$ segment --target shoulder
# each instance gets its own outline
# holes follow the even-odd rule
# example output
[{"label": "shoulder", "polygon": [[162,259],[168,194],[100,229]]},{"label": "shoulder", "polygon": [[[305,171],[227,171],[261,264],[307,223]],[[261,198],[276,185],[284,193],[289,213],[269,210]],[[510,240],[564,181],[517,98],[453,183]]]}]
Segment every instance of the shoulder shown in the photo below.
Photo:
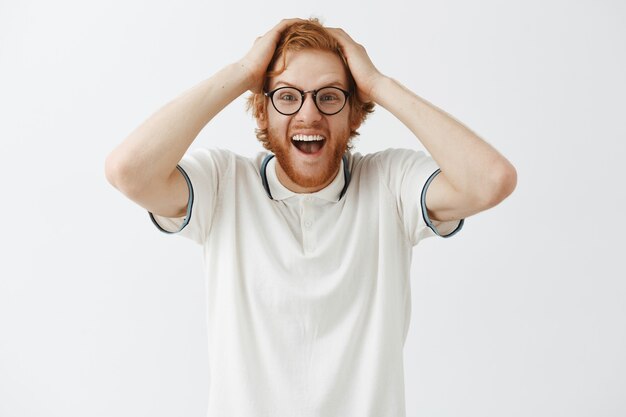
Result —
[{"label": "shoulder", "polygon": [[259,156],[249,157],[238,154],[230,150],[217,148],[198,147],[188,151],[180,161],[184,167],[192,166],[194,168],[205,171],[216,171],[222,173],[237,170],[253,169]]},{"label": "shoulder", "polygon": [[239,155],[229,150],[216,148],[201,147],[197,147],[189,150],[185,155],[183,159],[200,161],[207,162],[232,163]]},{"label": "shoulder", "polygon": [[409,149],[394,148],[390,148],[384,150],[363,155],[359,153],[349,154],[349,160],[351,167],[356,168],[381,171],[387,172],[391,170],[405,168],[412,165],[426,165],[431,163],[432,159],[422,151],[418,151]]}]

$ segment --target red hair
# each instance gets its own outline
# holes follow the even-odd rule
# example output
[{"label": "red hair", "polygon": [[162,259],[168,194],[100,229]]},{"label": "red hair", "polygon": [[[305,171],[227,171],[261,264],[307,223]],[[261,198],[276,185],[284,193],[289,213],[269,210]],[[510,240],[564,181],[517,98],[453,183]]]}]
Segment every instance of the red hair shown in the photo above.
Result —
[{"label": "red hair", "polygon": [[[264,80],[263,91],[267,91],[269,79],[283,72],[286,67],[286,54],[290,51],[299,51],[309,49],[327,51],[337,54],[342,60],[348,79],[349,103],[350,114],[349,118],[350,126],[359,126],[366,118],[368,114],[373,112],[374,102],[364,102],[359,99],[356,89],[356,84],[338,42],[331,34],[315,17],[302,22],[295,23],[283,31],[274,54],[271,60]],[[267,110],[268,100],[263,93],[253,93],[247,99],[246,107],[256,119],[264,118]],[[266,149],[269,149],[267,129],[256,129],[256,136]],[[360,134],[355,130],[351,130],[350,139]],[[280,66],[277,65],[280,60]]]}]

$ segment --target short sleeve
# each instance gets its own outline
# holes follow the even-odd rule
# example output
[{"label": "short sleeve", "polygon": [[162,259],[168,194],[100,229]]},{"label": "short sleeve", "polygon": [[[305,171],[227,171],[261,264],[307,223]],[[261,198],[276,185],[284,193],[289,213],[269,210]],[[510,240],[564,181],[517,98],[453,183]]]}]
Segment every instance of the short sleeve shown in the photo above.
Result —
[{"label": "short sleeve", "polygon": [[185,179],[189,190],[189,198],[187,212],[184,217],[172,218],[156,215],[149,212],[150,218],[155,226],[162,232],[170,234],[177,234],[190,239],[199,244],[203,244],[207,237],[211,224],[219,192],[220,179],[229,168],[231,159],[226,151],[201,148],[197,148],[187,153],[179,163],[177,167]]},{"label": "short sleeve", "polygon": [[450,237],[460,231],[464,223],[464,219],[445,222],[432,221],[428,216],[425,202],[428,188],[432,181],[440,171],[435,161],[423,152],[404,149],[390,149],[377,154],[377,159],[382,179],[394,199],[400,220],[410,242],[415,246],[421,239],[433,236]]}]

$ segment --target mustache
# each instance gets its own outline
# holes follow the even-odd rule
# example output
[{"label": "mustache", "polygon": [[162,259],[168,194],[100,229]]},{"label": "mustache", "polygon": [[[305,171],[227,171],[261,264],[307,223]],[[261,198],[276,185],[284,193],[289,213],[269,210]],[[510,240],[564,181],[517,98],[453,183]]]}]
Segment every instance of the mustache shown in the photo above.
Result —
[{"label": "mustache", "polygon": [[295,122],[290,126],[290,130],[303,129],[325,129],[325,124],[321,121],[315,121],[317,122],[309,123],[303,123]]},{"label": "mustache", "polygon": [[319,132],[324,134],[324,136],[329,136],[330,132],[328,131],[327,127],[320,123],[311,123],[305,124],[299,123],[301,124],[295,124],[289,127],[288,131],[288,135],[291,136],[295,132],[300,132],[305,131],[303,132],[312,131]]}]

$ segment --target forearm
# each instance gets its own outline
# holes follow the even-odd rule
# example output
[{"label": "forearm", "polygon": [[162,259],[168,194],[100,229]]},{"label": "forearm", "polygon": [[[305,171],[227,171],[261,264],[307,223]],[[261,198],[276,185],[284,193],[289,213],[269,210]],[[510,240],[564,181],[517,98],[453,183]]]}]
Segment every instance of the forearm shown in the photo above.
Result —
[{"label": "forearm", "polygon": [[500,153],[468,128],[448,114],[415,94],[396,81],[383,76],[372,91],[373,100],[389,111],[409,128],[421,142],[437,163],[453,188],[461,193],[471,195],[482,200],[494,200],[507,191],[502,189],[510,179],[503,178],[514,174],[514,168]]},{"label": "forearm", "polygon": [[248,89],[249,77],[245,69],[236,63],[226,67],[208,79],[199,83],[162,107],[132,132],[108,157],[106,163],[107,178],[118,187],[139,188],[144,184],[156,181],[166,181],[175,170],[178,163],[204,126],[225,107]]}]

